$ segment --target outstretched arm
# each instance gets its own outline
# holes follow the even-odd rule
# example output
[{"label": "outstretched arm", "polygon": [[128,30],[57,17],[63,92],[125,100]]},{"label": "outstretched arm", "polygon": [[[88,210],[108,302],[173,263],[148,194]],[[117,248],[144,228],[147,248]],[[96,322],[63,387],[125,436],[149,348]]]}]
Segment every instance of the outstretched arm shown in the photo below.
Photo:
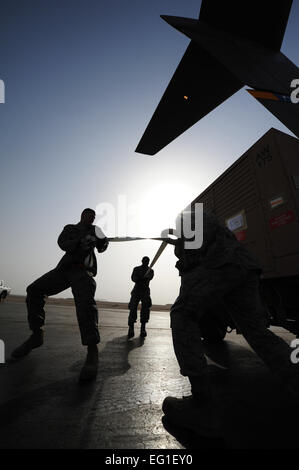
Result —
[{"label": "outstretched arm", "polygon": [[175,229],[170,228],[168,229],[164,229],[161,233],[161,239],[169,244],[173,245],[177,245],[178,241],[177,237],[176,239],[169,237],[169,235],[172,235],[177,236],[176,233]]},{"label": "outstretched arm", "polygon": [[144,278],[149,279],[147,280],[152,280],[154,276],[154,272],[151,268],[148,273],[145,274]]},{"label": "outstretched arm", "polygon": [[96,226],[95,225],[95,230],[96,242],[95,246],[96,246],[98,252],[101,253],[105,251],[108,247],[109,243],[108,239],[103,232],[100,227]]}]

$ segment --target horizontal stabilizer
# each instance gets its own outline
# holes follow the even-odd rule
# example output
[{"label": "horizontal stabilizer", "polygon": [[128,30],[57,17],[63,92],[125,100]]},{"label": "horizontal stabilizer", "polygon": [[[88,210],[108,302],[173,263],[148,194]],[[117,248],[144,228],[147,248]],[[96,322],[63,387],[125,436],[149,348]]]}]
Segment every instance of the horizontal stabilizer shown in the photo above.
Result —
[{"label": "horizontal stabilizer", "polygon": [[151,155],[155,154],[164,147],[236,92],[243,87],[243,83],[237,79],[224,67],[208,53],[191,41],[158,106],[137,147],[135,152]]},{"label": "horizontal stabilizer", "polygon": [[290,92],[290,87],[291,81],[299,76],[299,71],[297,66],[288,59],[285,55],[280,52],[276,52],[259,44],[216,29],[198,20],[180,17],[164,16],[163,18],[170,24],[189,38],[216,59],[236,77],[245,84],[255,89],[270,90],[278,90],[282,93],[287,94]]}]

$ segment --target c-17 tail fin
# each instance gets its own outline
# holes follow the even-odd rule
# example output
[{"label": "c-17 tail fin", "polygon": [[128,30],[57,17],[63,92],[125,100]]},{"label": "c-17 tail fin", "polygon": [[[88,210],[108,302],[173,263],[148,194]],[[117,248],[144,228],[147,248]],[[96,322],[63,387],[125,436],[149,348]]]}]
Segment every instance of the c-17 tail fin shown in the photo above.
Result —
[{"label": "c-17 tail fin", "polygon": [[[152,156],[245,85],[249,86],[256,90],[275,90],[285,95],[290,94],[293,79],[299,78],[299,68],[279,51],[283,37],[291,5],[291,0],[280,0],[274,4],[268,0],[253,0],[250,5],[251,10],[254,3],[260,7],[256,9],[256,17],[250,10],[249,15],[252,20],[250,27],[241,28],[235,15],[232,21],[229,14],[235,7],[239,13],[240,25],[247,12],[243,7],[243,3],[230,0],[215,3],[215,0],[203,0],[199,20],[179,17],[161,16],[165,21],[191,39],[190,43],[135,151]],[[299,108],[296,104],[259,99],[261,103],[295,134],[299,137]],[[262,18],[267,19],[264,32]]]}]

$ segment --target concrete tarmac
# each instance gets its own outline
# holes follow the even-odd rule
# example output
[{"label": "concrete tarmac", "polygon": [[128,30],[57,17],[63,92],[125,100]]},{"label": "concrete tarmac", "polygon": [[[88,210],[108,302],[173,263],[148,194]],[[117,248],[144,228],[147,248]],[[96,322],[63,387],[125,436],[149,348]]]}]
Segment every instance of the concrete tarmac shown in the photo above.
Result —
[{"label": "concrete tarmac", "polygon": [[[136,335],[132,340],[127,340],[127,310],[100,310],[100,330],[101,336],[99,370],[97,380],[92,383],[82,385],[77,382],[87,349],[81,345],[74,307],[48,304],[45,344],[20,361],[10,362],[9,358],[11,351],[30,335],[26,321],[26,304],[8,301],[0,304],[0,338],[5,342],[6,354],[6,364],[0,364],[0,448],[31,449],[190,449],[215,448],[298,448],[297,425],[299,417],[298,404],[287,395],[281,383],[277,382],[263,363],[250,348],[242,336],[231,332],[222,344],[215,346],[206,346],[206,350],[216,402],[221,419],[221,440],[207,440],[179,428],[174,429],[165,421],[161,407],[164,398],[168,395],[180,397],[191,393],[188,380],[180,375],[172,344],[168,312],[152,312],[147,329],[148,335],[143,341],[139,336],[139,323],[135,327]],[[272,329],[289,343],[295,337],[281,328]]]}]

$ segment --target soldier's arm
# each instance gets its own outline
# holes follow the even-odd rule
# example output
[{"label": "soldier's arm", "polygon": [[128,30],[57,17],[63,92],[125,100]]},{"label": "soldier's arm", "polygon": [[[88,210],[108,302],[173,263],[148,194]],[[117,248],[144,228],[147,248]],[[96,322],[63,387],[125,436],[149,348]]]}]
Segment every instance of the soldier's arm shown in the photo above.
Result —
[{"label": "soldier's arm", "polygon": [[146,276],[145,274],[145,278],[150,279],[148,280],[152,280],[154,276],[154,272],[151,268],[149,272]]},{"label": "soldier's arm", "polygon": [[171,228],[167,229],[166,229],[161,232],[161,240],[162,238],[164,242],[165,241],[169,244],[173,245],[177,245],[178,241],[178,239],[174,239],[170,237],[169,236],[169,235],[173,235],[177,236],[176,234],[176,230]]},{"label": "soldier's arm", "polygon": [[109,242],[107,238],[104,234],[100,227],[96,226],[95,228],[96,242],[96,247],[98,252],[100,253],[104,252],[108,248]]},{"label": "soldier's arm", "polygon": [[140,280],[139,276],[138,276],[136,268],[134,268],[131,276],[131,280],[136,283],[137,282]]},{"label": "soldier's arm", "polygon": [[98,240],[97,241],[97,245],[96,243],[97,251],[100,253],[105,252],[109,245],[109,242],[107,238],[104,239]]},{"label": "soldier's arm", "polygon": [[80,242],[80,238],[74,229],[71,225],[68,225],[64,227],[64,228],[60,235],[59,235],[57,243],[62,250],[66,252],[71,252],[75,250],[78,246]]}]

